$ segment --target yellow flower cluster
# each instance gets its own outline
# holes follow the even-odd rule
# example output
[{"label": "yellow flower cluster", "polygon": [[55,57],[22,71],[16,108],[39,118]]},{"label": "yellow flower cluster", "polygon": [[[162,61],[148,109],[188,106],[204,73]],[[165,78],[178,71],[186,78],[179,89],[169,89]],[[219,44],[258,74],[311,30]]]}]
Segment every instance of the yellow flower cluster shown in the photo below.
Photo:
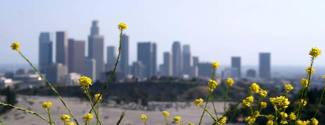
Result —
[{"label": "yellow flower cluster", "polygon": [[253,125],[255,123],[256,119],[257,118],[253,116],[249,116],[245,118],[245,123],[246,121],[248,125]]},{"label": "yellow flower cluster", "polygon": [[250,87],[250,91],[253,93],[259,93],[260,89],[260,86],[256,83],[252,83]]},{"label": "yellow flower cluster", "polygon": [[273,106],[277,108],[275,109],[285,109],[289,106],[290,102],[288,98],[284,96],[277,96],[279,97],[274,97],[270,98],[270,101]]},{"label": "yellow flower cluster", "polygon": [[262,108],[266,108],[267,106],[267,102],[262,101],[261,103],[260,101],[260,107]]},{"label": "yellow flower cluster", "polygon": [[234,83],[235,82],[233,78],[230,77],[226,79],[226,83],[228,87],[232,87]]},{"label": "yellow flower cluster", "polygon": [[176,123],[180,123],[182,119],[182,117],[178,115],[176,115],[175,117],[174,115],[173,121]]},{"label": "yellow flower cluster", "polygon": [[308,67],[305,69],[308,74],[312,74],[316,71],[315,70],[314,68],[309,66],[310,67]]},{"label": "yellow flower cluster", "polygon": [[95,102],[100,102],[102,100],[103,96],[102,94],[98,93],[96,95],[95,93],[94,99],[95,97]]},{"label": "yellow flower cluster", "polygon": [[208,82],[208,88],[209,92],[213,92],[217,87],[218,86],[218,82],[214,80],[210,79]]},{"label": "yellow flower cluster", "polygon": [[291,112],[289,116],[289,119],[292,120],[296,120],[297,117],[295,113],[293,112]]},{"label": "yellow flower cluster", "polygon": [[302,78],[300,82],[301,86],[305,88],[307,88],[309,85],[309,81],[307,79],[303,78]]},{"label": "yellow flower cluster", "polygon": [[219,62],[213,62],[212,64],[212,68],[215,69],[219,68],[220,64]]},{"label": "yellow flower cluster", "polygon": [[79,79],[79,83],[81,87],[86,89],[89,88],[90,85],[91,87],[92,83],[92,79],[86,76],[81,76]]},{"label": "yellow flower cluster", "polygon": [[261,89],[260,88],[259,95],[262,97],[266,97],[268,93],[267,90]]},{"label": "yellow flower cluster", "polygon": [[218,124],[219,125],[225,125],[227,122],[227,117],[225,116],[223,116],[219,118],[217,122]]},{"label": "yellow flower cluster", "polygon": [[44,101],[43,103],[42,101],[42,106],[44,109],[48,109],[52,107],[53,105],[54,104],[50,101]]},{"label": "yellow flower cluster", "polygon": [[195,105],[199,107],[203,105],[204,104],[204,100],[201,98],[197,98],[199,99],[195,99],[193,102]]},{"label": "yellow flower cluster", "polygon": [[140,120],[144,122],[146,122],[148,120],[148,116],[145,114],[141,114],[140,116]]},{"label": "yellow flower cluster", "polygon": [[287,93],[291,92],[294,88],[292,85],[293,84],[288,83],[284,83],[284,91]]},{"label": "yellow flower cluster", "polygon": [[83,118],[85,121],[89,121],[93,119],[94,116],[92,115],[94,114],[88,113],[84,115]]},{"label": "yellow flower cluster", "polygon": [[119,22],[118,28],[121,30],[126,30],[128,27],[126,23],[122,22],[120,24]]},{"label": "yellow flower cluster", "polygon": [[320,49],[315,47],[316,48],[312,48],[309,53],[309,55],[313,57],[314,58],[320,55],[321,54],[321,50]]},{"label": "yellow flower cluster", "polygon": [[20,49],[20,43],[18,42],[13,42],[11,45],[12,50],[19,51]]},{"label": "yellow flower cluster", "polygon": [[303,99],[300,99],[298,102],[298,104],[302,106],[306,106],[307,104],[307,100]]},{"label": "yellow flower cluster", "polygon": [[164,117],[167,118],[171,115],[170,114],[168,111],[163,111],[161,112]]},{"label": "yellow flower cluster", "polygon": [[64,122],[67,123],[65,122],[70,122],[71,116],[66,114],[62,114],[64,115],[61,115],[60,119]]},{"label": "yellow flower cluster", "polygon": [[251,106],[254,101],[254,97],[253,96],[250,96],[246,97],[246,98],[242,100],[242,103],[243,107],[251,107]]}]

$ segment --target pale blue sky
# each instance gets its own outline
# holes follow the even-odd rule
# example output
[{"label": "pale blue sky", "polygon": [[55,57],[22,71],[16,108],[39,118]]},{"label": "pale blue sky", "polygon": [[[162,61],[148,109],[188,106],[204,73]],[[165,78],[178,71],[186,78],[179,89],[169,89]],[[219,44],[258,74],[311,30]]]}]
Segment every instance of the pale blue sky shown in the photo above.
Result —
[{"label": "pale blue sky", "polygon": [[[272,63],[275,65],[288,65],[303,66],[308,64],[309,58],[307,54],[311,46],[317,46],[325,50],[325,0],[206,0],[98,0],[1,0],[0,5],[0,63],[24,63],[18,55],[10,50],[9,46],[12,40],[19,40],[22,44],[22,49],[33,62],[37,62],[38,54],[38,36],[41,31],[45,31],[54,32],[58,30],[64,30],[68,32],[69,37],[77,39],[86,40],[89,33],[91,21],[95,19],[99,21],[101,32],[105,37],[105,45],[116,45],[118,32],[116,25],[121,21],[125,22],[129,25],[129,29],[125,32],[130,35],[130,51],[131,61],[136,60],[136,43],[139,41],[147,41],[149,40],[157,42],[159,51],[158,60],[162,61],[162,52],[171,50],[171,44],[175,39],[187,44],[191,44],[193,54],[200,56],[201,60],[205,61],[220,60],[222,64],[229,65],[231,55],[241,56],[243,65],[256,65],[258,61],[258,52],[262,52],[267,51],[272,53]],[[316,63],[318,65],[325,65],[325,56],[321,56]]]}]

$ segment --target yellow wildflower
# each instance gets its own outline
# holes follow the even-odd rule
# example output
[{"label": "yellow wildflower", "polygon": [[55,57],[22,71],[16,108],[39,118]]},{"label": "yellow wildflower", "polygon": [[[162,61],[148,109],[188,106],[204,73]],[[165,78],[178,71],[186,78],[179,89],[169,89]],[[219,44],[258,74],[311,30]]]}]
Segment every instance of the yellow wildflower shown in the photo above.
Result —
[{"label": "yellow wildflower", "polygon": [[298,120],[296,121],[296,125],[307,125],[311,122],[307,120],[308,121]]},{"label": "yellow wildflower", "polygon": [[81,76],[79,79],[79,84],[84,88],[90,88],[88,87],[92,85],[92,79],[86,76]]},{"label": "yellow wildflower", "polygon": [[274,115],[270,115],[272,114],[268,115],[265,117],[269,120],[273,120],[274,119]]},{"label": "yellow wildflower", "polygon": [[288,114],[284,112],[280,112],[280,115],[282,119],[286,119],[288,116]]},{"label": "yellow wildflower", "polygon": [[318,125],[319,123],[319,122],[316,118],[312,118],[310,121],[310,125]]},{"label": "yellow wildflower", "polygon": [[175,117],[174,115],[173,121],[176,123],[180,123],[182,119],[181,116],[177,115]]},{"label": "yellow wildflower", "polygon": [[171,114],[167,111],[162,111],[162,115],[166,118],[168,118],[170,115]]},{"label": "yellow wildflower", "polygon": [[254,97],[253,96],[250,96],[246,97],[246,98],[242,100],[242,105],[245,107],[251,107],[251,105],[254,101]]},{"label": "yellow wildflower", "polygon": [[220,64],[219,62],[213,62],[212,64],[212,68],[215,69],[219,68]]},{"label": "yellow wildflower", "polygon": [[288,121],[284,120],[281,120],[280,123],[281,125],[285,125],[288,124]]},{"label": "yellow wildflower", "polygon": [[284,83],[284,89],[286,93],[288,93],[294,89],[295,88],[291,85],[293,84],[288,83]]},{"label": "yellow wildflower", "polygon": [[274,124],[273,120],[268,120],[266,124],[267,125],[273,125]]},{"label": "yellow wildflower", "polygon": [[18,42],[13,42],[11,45],[12,50],[17,51],[21,50],[20,49],[20,43]]},{"label": "yellow wildflower", "polygon": [[233,78],[230,77],[226,79],[226,83],[228,87],[232,87],[234,83],[235,82]]},{"label": "yellow wildflower", "polygon": [[260,101],[260,107],[262,108],[266,108],[267,106],[267,102],[262,101],[261,103]]},{"label": "yellow wildflower", "polygon": [[95,94],[94,98],[95,96],[95,102],[98,102],[102,100],[103,96],[102,94],[98,93],[96,94]]},{"label": "yellow wildflower", "polygon": [[266,97],[268,92],[266,90],[260,89],[259,94],[261,97]]},{"label": "yellow wildflower", "polygon": [[197,98],[199,99],[195,99],[193,103],[197,106],[199,107],[203,105],[204,104],[204,100],[201,98]]},{"label": "yellow wildflower", "polygon": [[320,49],[315,47],[316,48],[312,48],[309,53],[309,55],[313,57],[314,58],[320,55],[321,54],[321,50]]},{"label": "yellow wildflower", "polygon": [[122,22],[120,24],[119,22],[118,28],[121,30],[125,30],[129,27],[128,26],[126,23]]},{"label": "yellow wildflower", "polygon": [[148,120],[148,116],[145,114],[141,114],[140,116],[140,120],[144,122],[146,122]]},{"label": "yellow wildflower", "polygon": [[307,105],[307,101],[304,99],[300,99],[298,102],[299,105],[306,106]]},{"label": "yellow wildflower", "polygon": [[210,79],[208,82],[208,86],[209,92],[213,92],[217,87],[218,85],[217,81],[213,80]]},{"label": "yellow wildflower", "polygon": [[217,122],[218,124],[219,125],[225,125],[227,122],[227,117],[225,116],[223,116],[219,118]]},{"label": "yellow wildflower", "polygon": [[292,120],[296,120],[297,117],[294,112],[291,112],[289,116],[289,119]]},{"label": "yellow wildflower", "polygon": [[64,122],[69,122],[71,118],[70,115],[64,114],[62,115],[61,115],[60,119]]},{"label": "yellow wildflower", "polygon": [[67,124],[65,125],[75,125],[75,123],[70,121],[65,123]]},{"label": "yellow wildflower", "polygon": [[48,109],[52,107],[53,105],[54,104],[50,101],[44,101],[43,103],[42,101],[42,106],[44,109]]},{"label": "yellow wildflower", "polygon": [[301,86],[305,88],[309,86],[309,81],[307,79],[303,78],[302,80],[301,78],[300,84],[301,82]]},{"label": "yellow wildflower", "polygon": [[93,119],[93,114],[89,113],[88,113],[84,115],[83,118],[85,121],[89,121]]},{"label": "yellow wildflower", "polygon": [[192,122],[189,122],[188,125],[196,125]]},{"label": "yellow wildflower", "polygon": [[258,111],[254,111],[253,114],[254,117],[256,118],[260,116],[260,112]]},{"label": "yellow wildflower", "polygon": [[245,120],[247,123],[247,124],[251,125],[255,123],[256,119],[255,117],[249,116],[245,118]]},{"label": "yellow wildflower", "polygon": [[256,83],[252,83],[250,87],[251,92],[255,93],[259,93],[260,90],[260,86]]},{"label": "yellow wildflower", "polygon": [[312,74],[316,71],[315,70],[314,68],[309,66],[310,67],[308,67],[305,69],[308,74]]},{"label": "yellow wildflower", "polygon": [[287,97],[283,96],[277,96],[279,97],[274,97],[270,98],[270,101],[272,104],[274,106],[278,109],[282,109],[283,108],[284,109],[288,107],[290,103],[290,102]]}]

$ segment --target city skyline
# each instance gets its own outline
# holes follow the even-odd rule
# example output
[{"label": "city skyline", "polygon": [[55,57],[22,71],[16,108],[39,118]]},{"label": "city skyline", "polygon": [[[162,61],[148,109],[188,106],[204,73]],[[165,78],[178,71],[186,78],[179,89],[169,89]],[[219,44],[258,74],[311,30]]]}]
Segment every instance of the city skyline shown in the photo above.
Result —
[{"label": "city skyline", "polygon": [[[101,34],[106,38],[105,46],[118,44],[118,31],[115,25],[122,21],[128,24],[129,28],[126,32],[130,37],[130,62],[135,61],[137,57],[131,53],[135,53],[137,41],[154,41],[160,46],[158,50],[158,57],[161,57],[163,52],[170,50],[170,45],[174,41],[178,40],[185,44],[190,44],[193,53],[200,57],[202,61],[218,60],[224,65],[229,65],[229,57],[234,56],[241,56],[243,65],[258,65],[258,57],[255,53],[264,52],[271,52],[273,58],[272,63],[275,65],[283,65],[304,66],[308,60],[306,54],[311,47],[325,48],[325,39],[323,35],[325,31],[324,23],[325,19],[317,14],[325,9],[321,5],[325,5],[324,1],[304,3],[298,0],[294,2],[275,0],[264,3],[256,0],[248,1],[221,1],[205,0],[199,3],[193,0],[185,1],[169,1],[153,2],[145,0],[141,0],[136,2],[131,1],[126,5],[119,1],[83,1],[76,4],[72,1],[65,2],[64,5],[62,0],[45,2],[36,0],[35,2],[12,0],[14,1],[5,1],[0,6],[3,18],[0,23],[1,30],[0,45],[4,47],[0,52],[2,57],[8,57],[0,63],[5,64],[18,62],[22,62],[10,50],[9,45],[14,40],[20,41],[24,49],[33,62],[37,62],[37,51],[36,47],[38,42],[37,38],[39,33],[44,31],[53,32],[58,30],[66,31],[70,37],[80,40],[87,40],[87,36],[89,32],[89,22],[93,20],[97,20],[101,22]],[[97,5],[95,9],[80,9]],[[321,62],[325,62],[325,58],[321,57],[317,60]],[[320,63],[316,63],[315,66],[324,66],[325,64]],[[10,9],[9,6],[14,6],[19,9]],[[130,9],[124,9],[118,6],[126,6]],[[158,63],[162,62],[162,58],[158,58]],[[206,14],[207,11],[216,13],[210,14]]]}]

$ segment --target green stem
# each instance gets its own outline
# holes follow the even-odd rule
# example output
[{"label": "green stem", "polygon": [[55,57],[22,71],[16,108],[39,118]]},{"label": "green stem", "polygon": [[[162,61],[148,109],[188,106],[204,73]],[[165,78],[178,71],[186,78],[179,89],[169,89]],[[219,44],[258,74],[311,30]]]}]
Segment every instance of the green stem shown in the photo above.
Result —
[{"label": "green stem", "polygon": [[49,121],[44,117],[38,113],[35,112],[27,109],[25,108],[15,106],[10,104],[5,104],[7,103],[0,102],[0,105],[5,106],[7,106],[17,110],[20,111],[33,115],[39,118],[48,123]]},{"label": "green stem", "polygon": [[55,123],[53,121],[51,116],[51,112],[49,108],[46,109],[47,112],[49,121],[48,120],[49,124],[50,125],[54,125]]},{"label": "green stem", "polygon": [[102,125],[102,124],[99,117],[98,113],[99,112],[95,110],[97,109],[93,107],[96,106],[94,103],[92,98],[87,88],[85,91],[84,89],[84,92],[89,100],[91,104],[92,108],[91,106],[91,109],[95,109],[93,111],[95,115],[96,120],[97,120],[96,124]]},{"label": "green stem", "polygon": [[313,117],[317,117],[315,116],[317,115],[319,111],[319,107],[320,107],[323,100],[324,95],[325,91],[325,87],[323,87],[322,93],[319,101],[316,107],[316,110]]},{"label": "green stem", "polygon": [[60,101],[66,109],[67,111],[68,109],[69,114],[73,119],[77,125],[79,125],[79,123],[75,117],[74,116],[71,110],[66,103],[62,97],[52,84],[49,82],[47,78],[43,76],[40,72],[31,62],[20,50],[16,51],[18,52],[20,56],[24,58],[24,60],[28,62],[28,63],[32,68],[34,71],[35,72],[40,76],[42,80],[44,80],[46,84],[56,95]]},{"label": "green stem", "polygon": [[202,109],[206,112],[207,112],[210,117],[216,122],[217,122],[217,119],[205,108],[206,109]]},{"label": "green stem", "polygon": [[[202,110],[202,112],[200,118],[199,125],[203,124],[202,123],[203,118],[205,113],[205,110]],[[209,93],[209,95],[207,97],[205,105],[203,109],[205,109],[206,109],[208,104],[211,93]]]}]

